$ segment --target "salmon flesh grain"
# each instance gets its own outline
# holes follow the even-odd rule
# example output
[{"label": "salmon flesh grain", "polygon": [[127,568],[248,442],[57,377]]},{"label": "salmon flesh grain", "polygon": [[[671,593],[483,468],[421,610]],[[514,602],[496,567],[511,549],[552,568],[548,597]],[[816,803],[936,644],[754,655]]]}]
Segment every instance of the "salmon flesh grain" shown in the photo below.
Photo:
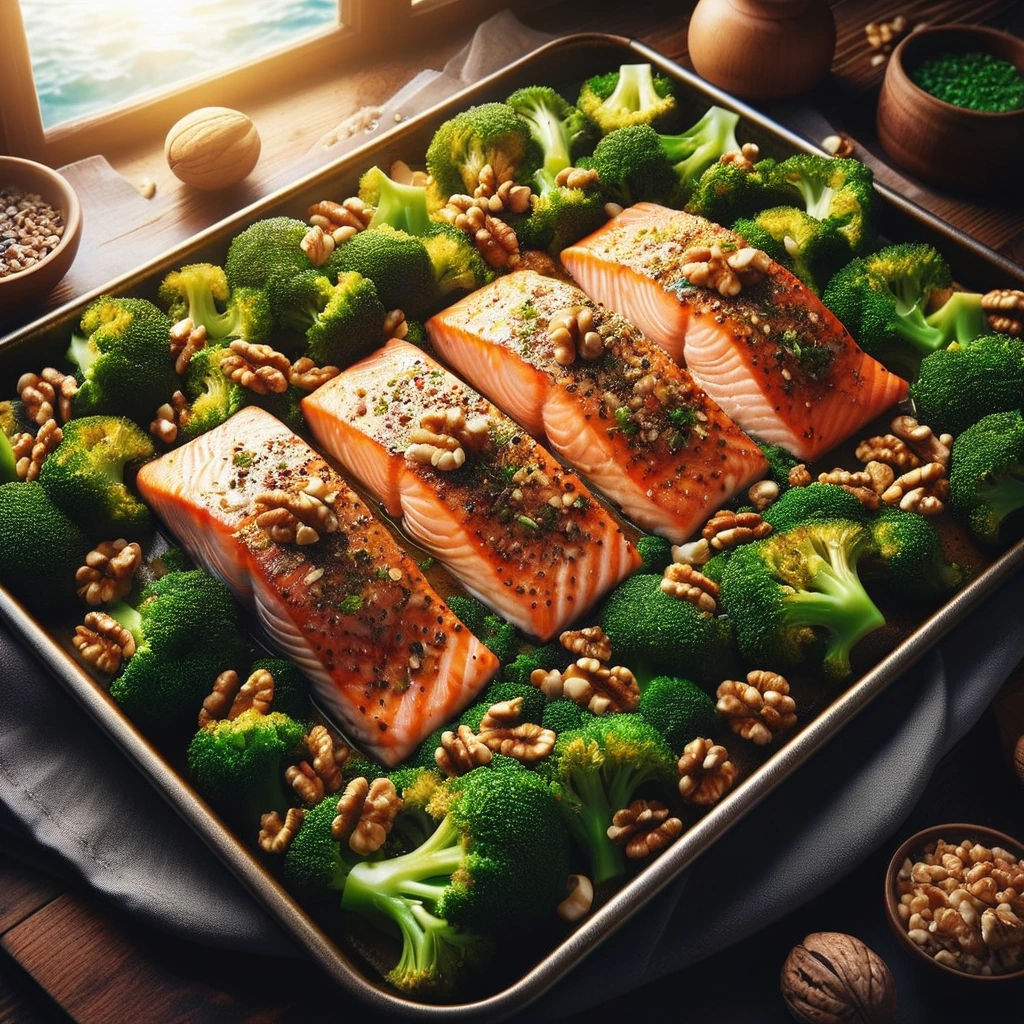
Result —
[{"label": "salmon flesh grain", "polygon": [[[239,599],[251,607],[271,641],[310,677],[317,701],[357,746],[389,767],[402,761],[433,731],[467,705],[498,670],[497,658],[456,618],[391,535],[333,468],[290,429],[262,410],[249,406],[221,425],[142,467],[136,480],[141,494],[197,563],[226,582]],[[256,520],[283,499],[299,512],[273,526]],[[309,543],[296,543],[296,526],[311,526],[318,538]]]}]

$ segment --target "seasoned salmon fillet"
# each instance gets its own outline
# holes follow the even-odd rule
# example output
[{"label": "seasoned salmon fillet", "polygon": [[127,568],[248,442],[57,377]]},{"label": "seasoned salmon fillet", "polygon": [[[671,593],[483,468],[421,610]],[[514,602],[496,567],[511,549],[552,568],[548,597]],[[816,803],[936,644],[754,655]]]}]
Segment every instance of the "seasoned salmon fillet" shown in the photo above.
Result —
[{"label": "seasoned salmon fillet", "polygon": [[391,515],[401,518],[407,533],[456,574],[467,590],[520,629],[543,641],[552,638],[639,565],[642,560],[608,513],[576,475],[565,469],[512,420],[414,345],[396,340],[317,389],[303,401],[303,413],[319,445],[376,495]]},{"label": "seasoned salmon fillet", "polygon": [[800,458],[812,461],[907,395],[907,383],[862,351],[840,322],[801,281],[774,261],[761,282],[744,286],[740,294],[728,298],[712,288],[692,286],[680,273],[684,253],[692,247],[724,246],[727,252],[746,245],[740,236],[703,218],[649,203],[641,203],[622,212],[594,233],[560,253],[563,264],[590,297],[626,316],[678,362],[685,364],[697,382],[745,430],[762,440],[784,446]]},{"label": "seasoned salmon fillet", "polygon": [[[387,530],[333,468],[307,444],[268,413],[250,406],[213,430],[143,466],[136,479],[141,494],[197,563],[226,582],[254,611],[267,636],[311,678],[318,703],[358,747],[388,766],[401,762],[429,734],[470,702],[498,669],[497,659],[452,613]],[[263,512],[282,503],[286,513],[276,525],[257,522]],[[296,530],[313,528],[316,538]]]},{"label": "seasoned salmon fillet", "polygon": [[[546,437],[552,448],[639,525],[681,544],[715,510],[767,470],[761,451],[665,352],[619,315],[597,305],[572,284],[524,269],[497,279],[430,319],[426,325],[432,344],[441,357],[535,436]],[[583,309],[592,323],[583,334],[595,334],[601,342],[594,359],[577,351],[569,366],[552,337],[551,323],[565,313],[575,318]]]}]

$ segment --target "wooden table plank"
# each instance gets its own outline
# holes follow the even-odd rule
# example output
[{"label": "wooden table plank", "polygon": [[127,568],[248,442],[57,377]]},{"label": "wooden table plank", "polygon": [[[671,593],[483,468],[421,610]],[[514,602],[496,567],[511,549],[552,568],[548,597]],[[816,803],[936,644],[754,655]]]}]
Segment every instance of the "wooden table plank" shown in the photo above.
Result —
[{"label": "wooden table plank", "polygon": [[0,853],[0,934],[4,933],[39,910],[59,895],[62,889],[58,882],[11,859]]}]

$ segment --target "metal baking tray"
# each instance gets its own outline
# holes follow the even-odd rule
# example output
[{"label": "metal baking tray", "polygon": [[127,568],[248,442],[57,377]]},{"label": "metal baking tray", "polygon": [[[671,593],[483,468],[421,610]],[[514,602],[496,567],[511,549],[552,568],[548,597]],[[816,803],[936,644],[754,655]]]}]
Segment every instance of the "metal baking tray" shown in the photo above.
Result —
[{"label": "metal baking tray", "polygon": [[[0,588],[0,614],[191,827],[308,954],[343,989],[390,1017],[448,1020],[484,1017],[495,1022],[526,1006],[567,973],[702,854],[1024,563],[1024,539],[993,560],[964,548],[965,560],[983,568],[972,582],[926,619],[894,615],[890,626],[862,645],[853,683],[795,687],[801,723],[779,746],[760,752],[737,751],[743,779],[729,795],[688,828],[658,859],[637,873],[574,930],[553,932],[546,947],[537,949],[538,960],[524,960],[498,981],[498,990],[471,991],[463,1003],[427,1004],[406,1000],[379,982],[367,962],[374,959],[373,950],[330,937],[286,892],[255,848],[236,838],[196,794],[175,765],[176,754],[161,751],[139,732],[71,653],[72,621],[39,620]],[[649,61],[678,81],[683,112],[698,116],[713,102],[742,114],[741,141],[757,141],[765,155],[784,156],[797,151],[820,152],[816,147],[636,41],[612,35],[580,34],[555,40],[386,133],[378,128],[359,148],[213,226],[177,247],[0,340],[0,378],[11,390],[18,375],[59,358],[86,305],[101,293],[152,297],[165,272],[188,262],[222,259],[230,238],[255,219],[281,214],[303,217],[310,202],[353,194],[359,174],[374,162],[386,167],[396,158],[418,163],[437,124],[470,104],[503,98],[520,86],[542,82],[571,90],[584,78],[630,62]],[[960,282],[977,288],[1024,287],[1024,271],[886,188],[879,187],[885,236],[931,242],[946,256]]]}]

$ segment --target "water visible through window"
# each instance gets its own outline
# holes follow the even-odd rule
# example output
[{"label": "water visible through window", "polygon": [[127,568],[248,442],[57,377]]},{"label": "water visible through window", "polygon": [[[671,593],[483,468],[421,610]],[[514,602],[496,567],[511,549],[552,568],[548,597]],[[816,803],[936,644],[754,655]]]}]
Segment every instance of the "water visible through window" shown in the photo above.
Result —
[{"label": "water visible through window", "polygon": [[221,71],[337,24],[339,0],[20,0],[44,128],[93,114],[144,94],[214,71]]}]

